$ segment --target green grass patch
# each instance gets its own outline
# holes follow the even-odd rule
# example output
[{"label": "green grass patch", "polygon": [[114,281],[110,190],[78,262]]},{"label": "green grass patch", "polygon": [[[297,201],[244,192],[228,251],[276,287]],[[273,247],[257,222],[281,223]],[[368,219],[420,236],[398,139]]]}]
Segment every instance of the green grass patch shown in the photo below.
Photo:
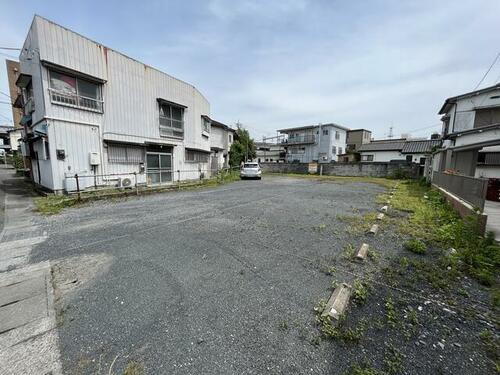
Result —
[{"label": "green grass patch", "polygon": [[64,208],[73,207],[81,205],[85,202],[104,199],[109,199],[122,198],[128,196],[165,192],[169,191],[188,190],[209,187],[214,187],[223,184],[230,183],[239,179],[239,171],[222,171],[214,177],[209,179],[182,182],[177,184],[153,187],[140,186],[137,190],[134,188],[124,189],[120,189],[113,187],[103,189],[82,191],[80,200],[76,194],[68,195],[51,195],[44,197],[39,197],[35,198],[36,211],[44,215],[54,215],[60,213]]},{"label": "green grass patch", "polygon": [[427,246],[421,241],[417,239],[410,239],[410,240],[404,243],[404,248],[407,250],[417,254],[425,254],[427,250]]},{"label": "green grass patch", "polygon": [[[500,245],[494,241],[494,237],[490,233],[485,237],[481,236],[479,231],[478,218],[474,215],[462,218],[456,213],[439,192],[422,183],[408,181],[400,184],[392,200],[392,204],[395,209],[406,211],[410,213],[406,219],[399,221],[398,228],[401,233],[416,239],[425,239],[426,243],[441,249],[456,248],[457,254],[450,257],[447,261],[448,266],[457,267],[466,272],[485,286],[497,286],[500,263]],[[410,251],[416,250],[420,251],[424,247],[416,241],[411,239],[408,243]]]},{"label": "green grass patch", "polygon": [[51,195],[53,196],[39,197],[35,198],[34,200],[36,211],[44,215],[54,215],[59,213],[65,208],[74,206],[78,203],[76,197],[70,197],[58,195]]},{"label": "green grass patch", "polygon": [[374,368],[371,365],[362,363],[364,364],[357,364],[351,367],[345,374],[348,375],[385,375],[385,373]]}]

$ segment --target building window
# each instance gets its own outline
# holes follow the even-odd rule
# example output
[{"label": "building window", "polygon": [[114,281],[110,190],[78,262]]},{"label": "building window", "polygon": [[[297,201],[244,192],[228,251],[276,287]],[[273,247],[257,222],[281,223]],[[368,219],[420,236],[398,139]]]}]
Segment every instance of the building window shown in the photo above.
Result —
[{"label": "building window", "polygon": [[340,139],[340,133],[341,132],[337,131],[335,133],[335,139],[338,140]]},{"label": "building window", "polygon": [[203,132],[210,133],[210,130],[211,124],[209,120],[209,119],[204,116],[202,116],[202,130]]},{"label": "building window", "polygon": [[228,139],[230,144],[233,140],[232,139],[232,134],[228,134]]},{"label": "building window", "polygon": [[332,154],[335,155],[336,155],[337,150],[336,146],[333,146],[332,149]]},{"label": "building window", "polygon": [[361,160],[364,161],[373,161],[374,159],[374,155],[362,155]]},{"label": "building window", "polygon": [[328,129],[323,129],[323,133],[322,131],[323,135],[328,135]]},{"label": "building window", "polygon": [[200,163],[204,163],[208,162],[209,154],[207,153],[202,152],[193,150],[186,150],[185,153],[185,161],[188,162]]},{"label": "building window", "polygon": [[160,105],[160,113],[159,120],[160,136],[165,137],[184,138],[184,123],[183,121],[184,109],[180,107],[168,104],[162,103]]},{"label": "building window", "polygon": [[134,164],[144,163],[144,149],[140,147],[136,147],[132,146],[124,145],[109,144],[107,148],[108,161],[113,163]]},{"label": "building window", "polygon": [[50,160],[50,153],[49,144],[48,140],[44,138],[43,140],[44,146],[44,160]]},{"label": "building window", "polygon": [[407,155],[406,157],[406,161],[410,163],[412,162],[412,155]]},{"label": "building window", "polygon": [[341,151],[343,151],[341,146],[340,148],[339,146],[338,150],[338,154],[340,155],[344,152]]},{"label": "building window", "polygon": [[101,93],[101,85],[84,79],[50,70],[49,88],[51,100],[52,103],[60,104],[87,110],[99,112],[103,112],[103,103]]}]

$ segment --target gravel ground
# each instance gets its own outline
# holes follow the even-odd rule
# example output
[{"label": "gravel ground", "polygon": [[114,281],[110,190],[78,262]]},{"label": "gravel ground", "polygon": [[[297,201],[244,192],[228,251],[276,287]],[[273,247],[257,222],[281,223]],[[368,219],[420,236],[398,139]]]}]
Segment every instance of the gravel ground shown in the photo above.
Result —
[{"label": "gravel ground", "polygon": [[[109,202],[100,202],[84,207],[66,210],[61,215],[38,218],[50,237],[33,250],[31,262],[49,259],[55,263],[54,273],[59,312],[61,350],[65,372],[73,374],[108,374],[111,365],[116,374],[135,364],[152,374],[225,374],[300,373],[343,374],[355,363],[365,361],[389,370],[388,360],[399,358],[401,373],[451,373],[483,374],[492,367],[475,341],[467,338],[481,328],[476,323],[464,324],[455,314],[448,323],[451,333],[446,336],[445,350],[436,344],[441,331],[434,329],[443,314],[442,306],[417,299],[384,287],[377,288],[362,307],[353,307],[351,324],[355,325],[364,317],[375,317],[369,323],[365,337],[355,344],[321,340],[313,309],[320,299],[330,297],[332,278],[329,267],[335,265],[334,277],[340,281],[352,281],[356,275],[376,275],[401,248],[401,239],[388,228],[369,242],[380,253],[380,259],[361,266],[346,259],[346,248],[350,245],[356,247],[366,239],[364,234],[350,231],[345,216],[357,216],[377,210],[376,196],[386,190],[379,185],[365,183],[339,184],[311,179],[266,176],[262,181],[241,181],[215,188],[168,193]],[[409,306],[424,306],[433,320],[430,326],[418,325],[418,332],[408,338],[405,332],[375,324],[375,318],[384,313],[384,303],[389,293],[402,311]]]}]

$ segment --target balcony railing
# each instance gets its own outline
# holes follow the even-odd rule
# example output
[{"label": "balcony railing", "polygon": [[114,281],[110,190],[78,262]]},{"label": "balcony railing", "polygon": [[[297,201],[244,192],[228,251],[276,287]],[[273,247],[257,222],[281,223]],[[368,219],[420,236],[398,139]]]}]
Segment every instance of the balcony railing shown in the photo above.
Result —
[{"label": "balcony railing", "polygon": [[304,136],[299,136],[289,137],[285,142],[285,143],[292,144],[308,144],[315,143],[315,135],[306,135]]},{"label": "balcony railing", "polygon": [[434,172],[433,174],[432,183],[457,196],[469,203],[469,204],[478,208],[482,211],[484,207],[488,183],[487,179],[476,178],[468,176],[450,174],[439,172]]},{"label": "balcony railing", "polygon": [[49,88],[50,97],[52,103],[60,104],[68,106],[103,113],[103,101],[79,95],[65,93]]}]

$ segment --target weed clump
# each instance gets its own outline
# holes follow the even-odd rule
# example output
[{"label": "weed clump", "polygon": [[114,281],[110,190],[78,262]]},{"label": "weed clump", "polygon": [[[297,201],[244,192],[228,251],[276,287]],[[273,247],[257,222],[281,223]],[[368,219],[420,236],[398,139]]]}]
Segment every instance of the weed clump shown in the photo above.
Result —
[{"label": "weed clump", "polygon": [[417,254],[425,254],[427,249],[426,245],[421,241],[417,239],[410,239],[410,240],[404,243],[404,248],[407,250]]}]

